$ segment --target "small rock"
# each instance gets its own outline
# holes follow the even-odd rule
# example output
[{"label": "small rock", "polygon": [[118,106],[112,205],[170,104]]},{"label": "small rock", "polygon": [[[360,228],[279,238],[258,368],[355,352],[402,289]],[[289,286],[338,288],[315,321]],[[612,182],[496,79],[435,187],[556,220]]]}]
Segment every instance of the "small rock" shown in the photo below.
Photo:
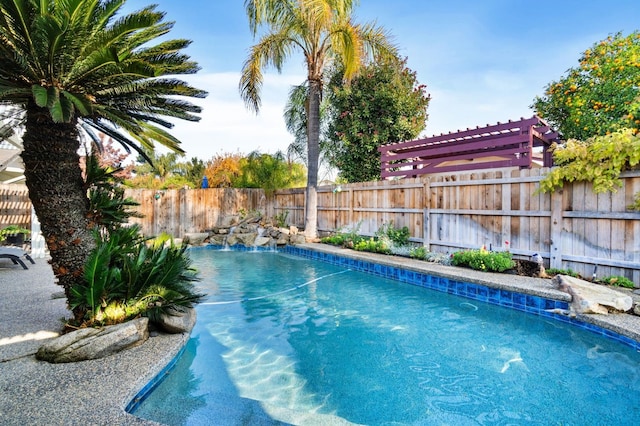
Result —
[{"label": "small rock", "polygon": [[277,232],[287,235],[292,234],[290,230],[291,229],[283,228],[278,228]]},{"label": "small rock", "polygon": [[195,309],[189,308],[185,308],[183,309],[171,309],[166,313],[161,314],[159,320],[154,323],[167,333],[173,334],[186,333],[190,332],[195,324],[197,315]]},{"label": "small rock", "polygon": [[297,234],[293,235],[290,235],[290,243],[294,245],[297,244],[302,244],[306,243],[306,239],[304,235],[302,234]]},{"label": "small rock", "polygon": [[80,329],[61,336],[41,346],[36,354],[37,359],[54,363],[63,363],[102,358],[140,344],[147,340],[149,336],[148,327],[148,318],[142,317],[121,324],[99,328],[90,328]]},{"label": "small rock", "polygon": [[640,316],[640,303],[635,303],[634,305],[633,312],[635,315]]},{"label": "small rock", "polygon": [[559,290],[567,293],[572,296],[571,309],[578,314],[588,314],[592,313],[601,314],[606,314],[610,311],[626,312],[633,308],[633,301],[631,297],[601,285],[595,284],[576,278],[564,275],[558,275],[551,281],[557,286]]}]

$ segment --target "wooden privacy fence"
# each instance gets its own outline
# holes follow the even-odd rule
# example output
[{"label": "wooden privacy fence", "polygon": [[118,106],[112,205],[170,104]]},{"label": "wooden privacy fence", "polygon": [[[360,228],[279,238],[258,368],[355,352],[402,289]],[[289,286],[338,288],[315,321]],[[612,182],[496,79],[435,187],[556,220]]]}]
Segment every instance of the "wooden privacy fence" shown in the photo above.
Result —
[{"label": "wooden privacy fence", "polygon": [[[318,188],[318,229],[322,231],[353,229],[362,235],[372,235],[384,224],[392,222],[395,227],[408,226],[412,240],[423,244],[431,251],[450,253],[461,249],[485,247],[497,250],[510,250],[516,257],[527,258],[536,253],[540,254],[550,267],[573,270],[589,278],[597,267],[597,276],[622,275],[640,284],[640,213],[626,210],[636,192],[640,191],[640,173],[624,175],[622,187],[615,193],[594,194],[589,183],[567,184],[562,191],[551,194],[534,194],[542,177],[549,169],[512,170],[505,169],[497,171],[432,175],[428,177],[322,187]],[[303,226],[304,189],[275,192],[273,211],[280,214],[289,210],[289,218],[298,226]]]},{"label": "wooden privacy fence", "polygon": [[179,237],[187,233],[200,232],[211,229],[219,224],[221,218],[226,215],[239,214],[259,209],[262,213],[269,212],[264,191],[260,189],[245,189],[212,188],[208,189],[150,190],[137,190],[129,189],[125,191],[125,196],[131,198],[140,204],[136,209],[144,218],[132,218],[131,222],[140,224],[143,233],[150,236],[165,233]]},{"label": "wooden privacy fence", "polygon": [[4,228],[10,225],[17,225],[27,229],[31,229],[31,203],[28,196],[28,190],[26,186],[22,185],[0,185],[0,229]]},{"label": "wooden privacy fence", "polygon": [[[640,213],[627,210],[635,194],[640,191],[640,172],[624,174],[622,187],[615,193],[594,194],[590,184],[580,183],[567,184],[562,191],[551,194],[534,194],[542,177],[549,169],[502,170],[470,173],[440,174],[417,178],[319,187],[318,192],[318,229],[324,232],[351,229],[363,235],[372,235],[383,225],[393,222],[395,227],[408,226],[412,241],[422,244],[432,251],[450,253],[459,249],[485,247],[497,250],[509,250],[517,257],[527,258],[535,253],[539,253],[550,267],[573,270],[589,278],[597,267],[597,276],[623,275],[640,285]],[[164,232],[179,237],[191,232],[201,232],[219,225],[222,216],[258,210],[269,218],[285,217],[288,224],[304,227],[305,189],[280,190],[268,198],[261,189],[210,189],[187,190],[127,190],[125,194],[141,204],[137,210],[146,217],[131,220],[140,224],[145,235],[157,235]],[[0,227],[15,224],[31,228],[31,206],[28,199],[26,187],[13,185],[0,186]]]}]

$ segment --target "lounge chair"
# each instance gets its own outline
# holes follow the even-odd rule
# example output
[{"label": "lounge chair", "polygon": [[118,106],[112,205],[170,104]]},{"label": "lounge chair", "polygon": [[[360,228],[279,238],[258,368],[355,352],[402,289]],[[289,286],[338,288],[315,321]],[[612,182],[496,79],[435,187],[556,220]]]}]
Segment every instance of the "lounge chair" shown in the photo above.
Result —
[{"label": "lounge chair", "polygon": [[24,269],[28,269],[28,268],[21,258],[22,257],[26,258],[30,263],[35,264],[35,262],[27,252],[18,247],[4,246],[0,246],[0,258],[6,258],[11,259],[14,264],[20,264]]}]

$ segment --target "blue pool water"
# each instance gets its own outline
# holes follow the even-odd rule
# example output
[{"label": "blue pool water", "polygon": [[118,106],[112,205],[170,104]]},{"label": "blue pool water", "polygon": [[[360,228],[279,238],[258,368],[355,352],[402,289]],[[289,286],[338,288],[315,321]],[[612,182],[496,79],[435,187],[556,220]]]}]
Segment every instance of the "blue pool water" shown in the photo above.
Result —
[{"label": "blue pool water", "polygon": [[207,302],[198,306],[198,320],[187,347],[173,369],[132,414],[169,425],[309,424],[428,425],[628,425],[640,423],[640,354],[628,346],[559,321],[366,274],[335,265],[272,252],[229,252],[195,249],[190,253],[203,278],[202,287],[209,295]]}]

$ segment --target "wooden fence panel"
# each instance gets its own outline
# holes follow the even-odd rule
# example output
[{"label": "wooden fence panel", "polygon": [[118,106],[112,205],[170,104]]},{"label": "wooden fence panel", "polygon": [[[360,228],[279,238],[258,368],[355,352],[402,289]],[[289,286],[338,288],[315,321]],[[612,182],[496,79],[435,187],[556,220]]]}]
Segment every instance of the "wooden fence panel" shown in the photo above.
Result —
[{"label": "wooden fence panel", "polygon": [[31,204],[28,195],[28,188],[24,185],[0,185],[0,229],[12,225],[17,225],[27,229],[31,229]]},{"label": "wooden fence panel", "polygon": [[287,224],[291,224],[300,228],[304,228],[305,202],[306,191],[302,188],[292,189],[278,190],[270,200],[272,207],[268,209],[273,212],[273,217],[279,217],[284,218],[286,215],[286,220]]},{"label": "wooden fence panel", "polygon": [[640,213],[629,211],[626,207],[633,202],[634,195],[640,188],[640,173],[627,173],[622,186],[616,193],[594,193],[591,184],[578,182],[566,187],[562,195],[568,199],[564,202],[563,221],[563,236],[562,243],[564,267],[572,269],[589,278],[595,273],[600,277],[614,275],[622,275],[638,283],[640,278]]},{"label": "wooden fence panel", "polygon": [[126,190],[124,194],[141,204],[135,209],[145,217],[135,218],[130,222],[140,224],[144,234],[150,236],[165,233],[181,238],[185,233],[202,232],[209,230],[218,225],[223,217],[229,215],[241,215],[256,210],[260,211],[264,214],[268,204],[263,190],[255,189],[208,188],[207,189],[153,190]]}]

